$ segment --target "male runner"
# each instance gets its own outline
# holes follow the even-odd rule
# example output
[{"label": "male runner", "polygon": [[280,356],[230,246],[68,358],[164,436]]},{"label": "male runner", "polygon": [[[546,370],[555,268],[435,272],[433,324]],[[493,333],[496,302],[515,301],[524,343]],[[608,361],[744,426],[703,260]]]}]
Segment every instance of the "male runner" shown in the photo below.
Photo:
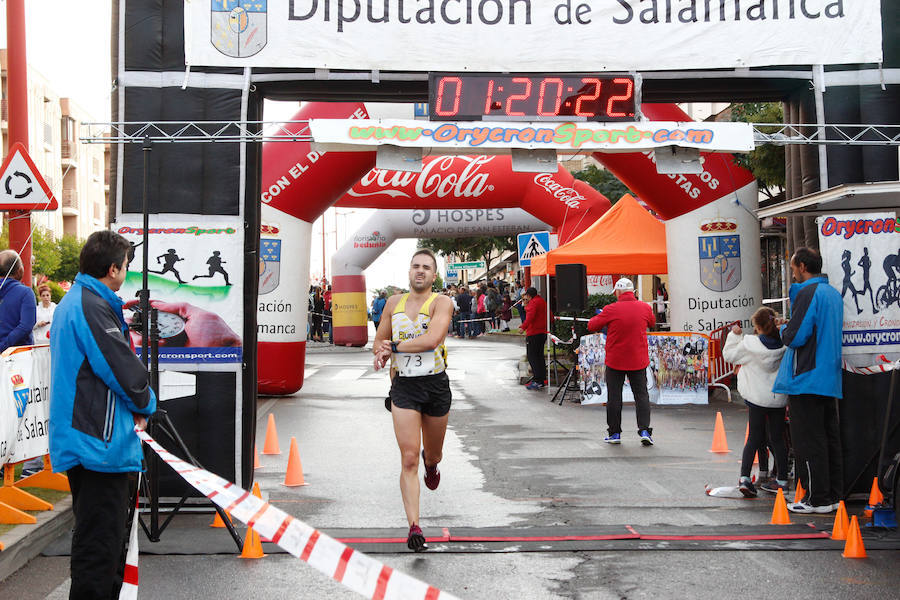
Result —
[{"label": "male runner", "polygon": [[408,547],[417,552],[427,549],[425,538],[419,525],[419,497],[418,468],[421,440],[423,448],[421,454],[425,469],[424,482],[429,489],[436,490],[440,481],[440,473],[437,467],[442,458],[442,449],[451,401],[451,392],[446,371],[446,351],[444,343],[454,308],[449,297],[431,292],[436,275],[436,258],[430,250],[418,249],[410,262],[409,278],[411,293],[391,296],[387,301],[383,313],[391,318],[381,318],[373,345],[375,370],[381,369],[390,357],[391,365],[391,409],[395,434],[401,454],[400,489],[409,526]]}]

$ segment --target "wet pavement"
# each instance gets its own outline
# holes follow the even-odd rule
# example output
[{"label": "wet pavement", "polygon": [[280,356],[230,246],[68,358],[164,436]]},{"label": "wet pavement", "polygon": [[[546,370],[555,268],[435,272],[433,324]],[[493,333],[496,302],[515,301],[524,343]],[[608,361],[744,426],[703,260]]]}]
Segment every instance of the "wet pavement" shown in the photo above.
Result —
[{"label": "wet pavement", "polygon": [[[454,398],[445,445],[441,486],[433,492],[422,487],[422,526],[430,529],[553,527],[562,536],[590,526],[667,524],[688,527],[699,533],[716,525],[760,526],[769,523],[773,503],[771,495],[755,500],[714,499],[705,495],[703,486],[736,484],[747,411],[740,403],[718,403],[708,406],[653,406],[654,447],[641,447],[634,426],[634,410],[625,408],[623,442],[619,447],[604,444],[605,408],[548,402],[553,389],[531,393],[518,384],[518,363],[525,351],[522,340],[486,337],[473,340],[449,340],[449,372]],[[512,545],[508,552],[458,553],[445,549],[414,555],[402,549],[372,555],[378,560],[463,598],[726,598],[771,590],[797,598],[898,598],[900,550],[872,550],[867,560],[845,560],[837,550],[736,550],[753,546],[736,544],[725,549],[670,550],[656,543],[651,549],[525,551]],[[256,475],[265,496],[278,507],[318,528],[396,530],[394,536],[405,537],[406,525],[398,488],[399,458],[390,419],[383,402],[389,386],[386,374],[373,372],[370,353],[361,349],[309,349],[304,389],[292,397],[259,399],[258,436],[261,448],[268,413],[275,414],[282,455],[262,457]],[[141,598],[350,598],[356,595],[283,553],[255,561],[242,561],[231,555],[141,556]],[[0,585],[0,598],[66,598],[67,557],[39,557]],[[288,488],[282,485],[291,435],[297,439],[307,486]],[[715,413],[723,411],[731,454],[709,453]],[[830,526],[830,518],[792,515],[793,522]]]}]

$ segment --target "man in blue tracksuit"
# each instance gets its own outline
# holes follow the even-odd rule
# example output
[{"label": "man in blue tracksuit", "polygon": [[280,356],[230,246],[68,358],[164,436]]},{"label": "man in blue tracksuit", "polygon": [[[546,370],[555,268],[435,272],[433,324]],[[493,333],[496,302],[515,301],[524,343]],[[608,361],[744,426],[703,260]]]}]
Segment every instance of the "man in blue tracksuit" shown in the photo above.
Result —
[{"label": "man in blue tracksuit", "polygon": [[818,252],[802,246],[792,256],[790,266],[796,283],[790,287],[791,318],[781,329],[782,342],[787,346],[772,392],[788,394],[791,434],[795,457],[795,472],[807,493],[803,499],[788,506],[790,511],[800,513],[829,513],[836,510],[843,495],[842,457],[836,400],[842,397],[841,353],[843,317],[843,301],[839,292],[829,284],[826,276],[821,274],[822,260]]},{"label": "man in blue tracksuit", "polygon": [[36,302],[34,293],[31,288],[20,283],[25,271],[19,254],[13,250],[3,250],[0,254],[0,353],[10,347],[33,344],[32,331],[36,321]]},{"label": "man in blue tracksuit", "polygon": [[67,471],[72,493],[75,525],[72,542],[70,598],[117,598],[122,581],[131,473],[143,470],[141,444],[133,429],[146,425],[145,417],[156,411],[156,398],[149,384],[148,373],[134,352],[122,311],[122,301],[116,294],[125,279],[130,245],[123,237],[110,231],[97,231],[89,237],[80,254],[79,272],[71,289],[57,306],[50,334],[51,358],[50,453],[54,472]]}]

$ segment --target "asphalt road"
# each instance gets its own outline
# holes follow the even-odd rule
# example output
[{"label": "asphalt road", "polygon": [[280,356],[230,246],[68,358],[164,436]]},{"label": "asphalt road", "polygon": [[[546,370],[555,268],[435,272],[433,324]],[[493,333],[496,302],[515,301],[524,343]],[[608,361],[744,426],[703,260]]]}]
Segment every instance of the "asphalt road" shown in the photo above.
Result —
[{"label": "asphalt road", "polygon": [[[449,340],[450,368],[454,401],[445,445],[441,487],[433,493],[422,487],[422,525],[426,528],[499,527],[554,527],[564,536],[587,526],[672,524],[703,531],[705,527],[732,524],[747,526],[767,524],[771,515],[772,497],[750,501],[707,498],[703,486],[735,484],[747,413],[739,403],[704,406],[653,406],[654,447],[641,447],[634,429],[634,411],[625,408],[623,442],[620,447],[604,445],[604,408],[549,404],[547,392],[530,392],[518,385],[517,362],[524,353],[522,343],[479,340]],[[632,550],[596,551],[575,550],[527,551],[513,545],[504,552],[453,553],[439,549],[418,555],[404,551],[373,555],[377,560],[463,598],[718,598],[773,594],[793,598],[900,598],[900,550],[870,550],[867,560],[844,559],[837,550],[741,550],[749,546],[736,543],[715,549],[673,550],[657,543]],[[263,468],[256,471],[264,496],[282,509],[318,528],[389,529],[405,537],[406,525],[398,488],[399,458],[389,416],[382,406],[389,385],[385,374],[373,372],[368,351],[312,352],[307,359],[307,381],[302,391],[291,397],[259,400],[259,440],[263,439],[268,412],[276,416],[282,455],[261,457]],[[358,597],[289,555],[279,554],[244,562],[231,555],[206,555],[201,548],[192,548],[193,555],[141,556],[141,599],[249,598],[347,598]],[[0,598],[67,598],[67,557],[38,557],[0,586]],[[288,489],[282,485],[290,436],[297,437],[307,486]],[[708,453],[717,409],[723,411],[731,454]],[[792,516],[795,523],[830,524],[829,517]]]}]

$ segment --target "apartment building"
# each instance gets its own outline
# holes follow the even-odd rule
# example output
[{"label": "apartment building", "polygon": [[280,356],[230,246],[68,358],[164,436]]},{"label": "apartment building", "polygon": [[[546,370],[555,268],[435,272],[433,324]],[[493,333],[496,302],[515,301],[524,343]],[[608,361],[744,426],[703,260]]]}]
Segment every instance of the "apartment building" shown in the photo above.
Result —
[{"label": "apartment building", "polygon": [[[78,143],[80,123],[94,121],[72,98],[60,98],[49,81],[30,66],[28,72],[28,148],[29,154],[57,199],[60,208],[54,211],[32,211],[32,223],[58,238],[64,235],[73,235],[83,240],[94,231],[108,227],[108,167],[109,153],[107,145]],[[9,150],[8,123],[7,49],[0,49],[0,138],[4,158]]]}]

